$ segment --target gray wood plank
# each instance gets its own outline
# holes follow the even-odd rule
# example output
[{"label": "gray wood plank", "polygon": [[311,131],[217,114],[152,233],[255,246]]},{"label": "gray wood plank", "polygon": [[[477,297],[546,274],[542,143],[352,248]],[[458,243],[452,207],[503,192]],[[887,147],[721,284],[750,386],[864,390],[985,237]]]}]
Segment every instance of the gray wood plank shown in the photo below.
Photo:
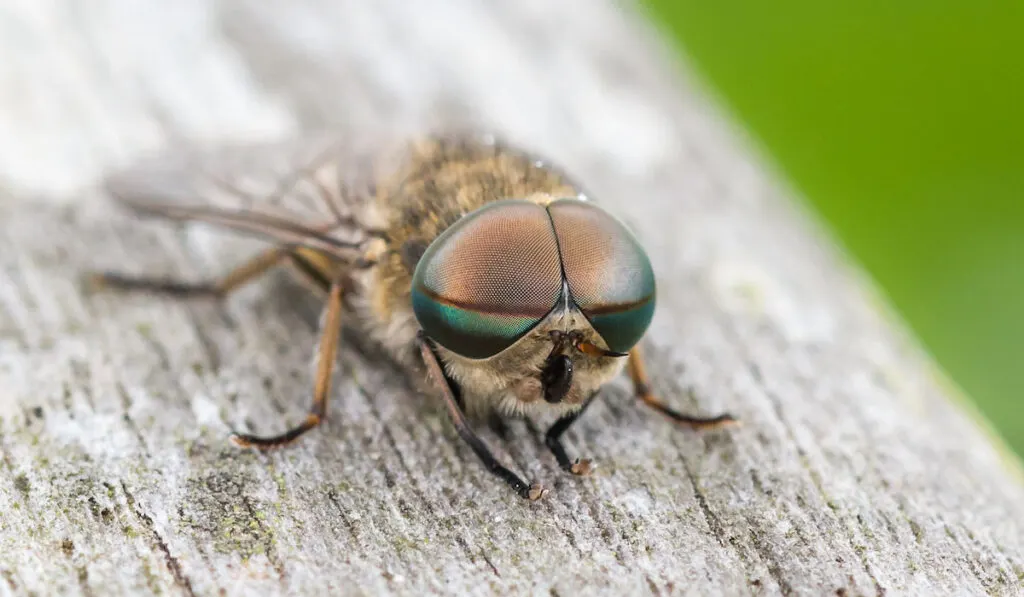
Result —
[{"label": "gray wood plank", "polygon": [[[0,6],[0,102],[0,579],[0,594],[522,594],[863,595],[1020,594],[1024,582],[1024,496],[1019,469],[951,384],[945,380],[786,186],[629,9],[607,2],[234,0],[21,2]],[[344,349],[329,424],[291,448],[263,456],[237,450],[225,440],[235,425],[274,432],[301,417],[307,404],[317,304],[277,276],[220,305],[82,293],[76,277],[86,269],[115,267],[198,278],[222,271],[245,255],[251,244],[203,230],[136,222],[115,210],[91,184],[101,173],[179,138],[206,141],[275,138],[303,131],[424,121],[439,116],[468,118],[551,156],[581,178],[602,202],[642,234],[659,277],[660,306],[646,344],[658,391],[674,405],[699,412],[733,411],[746,423],[738,430],[703,436],[678,431],[631,400],[625,380],[613,385],[568,436],[571,449],[599,461],[598,475],[581,481],[563,475],[529,426],[516,423],[509,443],[483,434],[518,470],[554,489],[542,503],[523,503],[487,474],[440,414],[371,355]]]}]

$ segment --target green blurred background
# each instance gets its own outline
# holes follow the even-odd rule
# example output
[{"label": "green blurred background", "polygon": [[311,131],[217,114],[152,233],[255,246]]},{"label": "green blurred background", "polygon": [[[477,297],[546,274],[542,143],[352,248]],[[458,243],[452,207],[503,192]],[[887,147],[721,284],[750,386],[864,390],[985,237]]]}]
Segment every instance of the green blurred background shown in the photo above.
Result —
[{"label": "green blurred background", "polygon": [[768,155],[825,219],[848,250],[868,270],[941,365],[1020,454],[1024,454],[1024,156],[1024,1],[979,2],[938,0],[870,1],[644,0],[653,17],[678,41],[681,49],[733,113],[763,145]]}]

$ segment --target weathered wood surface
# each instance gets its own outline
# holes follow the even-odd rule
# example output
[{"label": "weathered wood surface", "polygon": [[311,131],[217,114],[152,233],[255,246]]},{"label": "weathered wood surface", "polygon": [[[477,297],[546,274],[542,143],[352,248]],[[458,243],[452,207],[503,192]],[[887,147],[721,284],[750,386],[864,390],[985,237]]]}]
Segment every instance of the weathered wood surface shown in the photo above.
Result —
[{"label": "weathered wood surface", "polygon": [[[607,3],[528,1],[189,0],[145,3],[14,0],[0,9],[0,395],[0,594],[247,594],[529,594],[1010,595],[1024,591],[1024,494],[1017,471],[904,334],[887,321],[861,279],[717,114],[650,42],[651,32]],[[237,450],[225,440],[231,426],[276,432],[302,415],[307,404],[316,307],[277,277],[221,304],[183,304],[142,296],[86,296],[76,285],[80,271],[105,266],[202,278],[239,261],[239,247],[203,230],[133,224],[88,186],[101,172],[179,137],[209,140],[276,137],[300,130],[424,119],[437,114],[466,114],[561,161],[644,236],[659,276],[660,307],[647,343],[659,391],[674,404],[707,413],[727,409],[744,419],[744,428],[703,437],[680,432],[630,400],[625,382],[615,385],[568,436],[572,450],[600,461],[599,475],[581,481],[562,474],[532,428],[518,423],[508,444],[484,436],[528,477],[554,486],[546,501],[525,504],[487,474],[441,416],[371,357],[344,350],[330,424],[292,448],[266,457]]]}]

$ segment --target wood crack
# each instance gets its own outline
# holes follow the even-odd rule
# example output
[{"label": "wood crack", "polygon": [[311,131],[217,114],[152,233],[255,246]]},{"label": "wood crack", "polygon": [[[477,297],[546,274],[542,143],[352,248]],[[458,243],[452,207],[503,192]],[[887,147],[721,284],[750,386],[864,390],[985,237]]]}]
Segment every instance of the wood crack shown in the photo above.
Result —
[{"label": "wood crack", "polygon": [[[200,318],[194,314],[190,314],[189,320],[206,361],[210,371],[217,372],[221,371],[223,360],[216,344],[203,329]],[[221,303],[218,307],[223,311],[225,306]]]},{"label": "wood crack", "polygon": [[163,555],[168,571],[174,579],[176,585],[189,597],[196,597],[190,578],[183,570],[181,563],[171,552],[168,545],[158,531],[152,518],[138,507],[137,502],[125,483],[121,480],[120,485],[126,497],[129,510],[146,528],[152,536],[155,545],[159,552]]},{"label": "wood crack", "polygon": [[130,409],[133,403],[132,399],[123,384],[117,383],[117,390],[123,411],[122,419],[133,433],[138,443],[141,450],[147,457],[150,455],[147,442],[141,429],[130,414]]},{"label": "wood crack", "polygon": [[340,498],[335,489],[329,489],[326,494],[328,498],[338,511],[340,517],[349,535],[357,545],[361,544],[360,535],[348,514],[342,506]]}]

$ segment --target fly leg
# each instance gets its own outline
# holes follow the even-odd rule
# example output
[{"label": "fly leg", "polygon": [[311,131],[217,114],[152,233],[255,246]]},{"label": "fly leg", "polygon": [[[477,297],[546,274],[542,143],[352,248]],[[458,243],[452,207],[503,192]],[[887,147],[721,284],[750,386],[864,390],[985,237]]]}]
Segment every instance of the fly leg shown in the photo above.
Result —
[{"label": "fly leg", "polygon": [[652,393],[639,348],[635,346],[629,353],[628,368],[629,374],[633,382],[636,396],[646,404],[679,425],[699,430],[711,429],[739,423],[732,415],[726,413],[713,417],[701,417],[683,414],[671,408],[665,404]]},{"label": "fly leg", "polygon": [[308,431],[318,426],[325,419],[334,366],[341,333],[341,315],[343,307],[341,282],[333,282],[330,288],[320,327],[320,339],[316,354],[316,374],[313,395],[313,402],[305,419],[302,423],[278,435],[272,436],[262,436],[234,433],[231,438],[238,446],[264,449],[278,447],[291,443]]},{"label": "fly leg", "polygon": [[518,476],[499,462],[487,446],[477,435],[469,425],[452,389],[451,383],[446,376],[441,365],[426,336],[421,333],[417,340],[427,373],[439,390],[452,422],[460,436],[472,449],[491,473],[499,477],[521,497],[530,500],[537,500],[546,495],[549,491],[538,484],[528,485]]},{"label": "fly leg", "polygon": [[208,282],[190,282],[173,279],[138,276],[130,276],[115,272],[100,272],[88,274],[85,282],[92,288],[98,290],[106,289],[118,291],[142,291],[163,294],[179,298],[199,298],[203,297],[222,298],[249,282],[254,280],[282,261],[290,252],[287,248],[276,247],[260,253],[231,271],[219,280]]},{"label": "fly leg", "polygon": [[576,459],[572,461],[567,454],[561,439],[563,435],[584,412],[594,399],[594,394],[579,409],[558,419],[548,430],[545,435],[545,443],[554,455],[561,468],[575,475],[585,476],[590,474],[595,466],[590,459]]}]

